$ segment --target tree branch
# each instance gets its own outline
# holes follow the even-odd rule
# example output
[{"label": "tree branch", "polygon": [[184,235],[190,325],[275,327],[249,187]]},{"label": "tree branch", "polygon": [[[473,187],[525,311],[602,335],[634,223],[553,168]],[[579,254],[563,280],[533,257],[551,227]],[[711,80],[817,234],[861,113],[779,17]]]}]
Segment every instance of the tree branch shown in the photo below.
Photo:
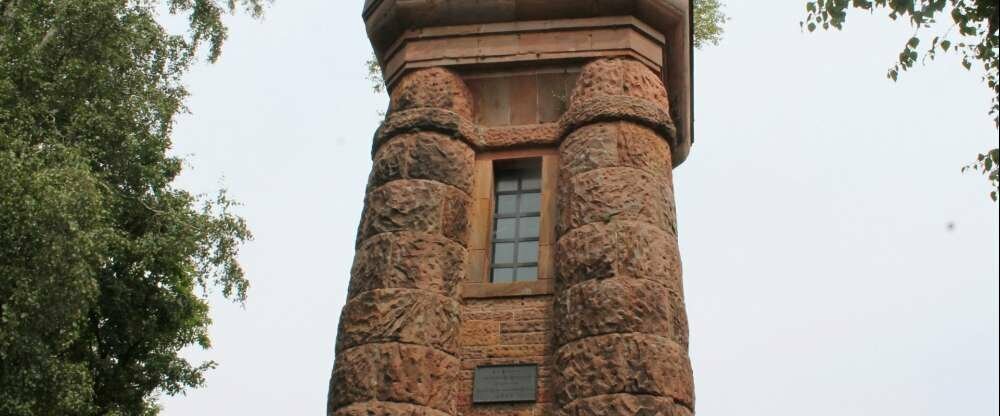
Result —
[{"label": "tree branch", "polygon": [[51,41],[58,32],[58,26],[52,26],[45,34],[42,39],[38,44],[33,47],[32,52],[36,53],[40,51],[51,42]]}]

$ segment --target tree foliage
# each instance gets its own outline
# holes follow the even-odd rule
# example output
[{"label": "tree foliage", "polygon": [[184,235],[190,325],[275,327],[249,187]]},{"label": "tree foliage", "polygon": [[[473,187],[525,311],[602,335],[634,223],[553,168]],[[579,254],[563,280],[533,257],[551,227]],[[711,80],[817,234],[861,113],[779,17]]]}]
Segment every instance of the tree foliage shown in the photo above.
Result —
[{"label": "tree foliage", "polygon": [[[997,0],[817,0],[806,3],[807,16],[803,24],[811,32],[818,29],[843,28],[849,9],[859,9],[872,12],[877,9],[887,10],[890,20],[907,19],[917,32],[904,45],[896,63],[888,70],[887,77],[896,82],[901,72],[911,69],[918,62],[933,60],[938,53],[960,53],[962,58],[961,64],[968,70],[978,66],[983,72],[983,80],[993,97],[989,113],[994,119],[995,125],[1000,128],[1000,85],[998,81],[998,68],[1000,64],[1000,11]],[[976,162],[962,169],[977,170],[986,175],[992,187],[991,198],[997,202],[1000,173],[1000,150],[995,148],[978,155]],[[952,24],[946,33],[925,33],[940,18],[950,19]]]},{"label": "tree foliage", "polygon": [[714,45],[718,45],[721,41],[724,30],[724,25],[728,19],[722,10],[723,6],[719,0],[694,0],[694,47],[700,48],[709,44]]},{"label": "tree foliage", "polygon": [[[240,10],[260,17],[265,0],[0,0],[0,415],[145,415],[157,413],[156,396],[177,393],[203,384],[203,373],[215,363],[191,364],[177,354],[188,345],[209,346],[207,291],[218,287],[227,298],[244,302],[248,285],[236,257],[240,243],[252,237],[243,219],[231,212],[233,204],[222,191],[213,199],[195,196],[171,185],[182,169],[182,160],[168,155],[171,129],[187,94],[180,80],[206,46],[209,61],[217,60],[227,33],[221,16]],[[157,21],[158,9],[188,17],[189,32],[172,35]]]}]

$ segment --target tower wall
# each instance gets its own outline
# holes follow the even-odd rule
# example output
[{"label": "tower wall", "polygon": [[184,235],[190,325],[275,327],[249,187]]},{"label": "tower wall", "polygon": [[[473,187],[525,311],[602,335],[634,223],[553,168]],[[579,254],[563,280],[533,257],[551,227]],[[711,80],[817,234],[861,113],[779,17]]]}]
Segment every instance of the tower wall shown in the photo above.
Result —
[{"label": "tower wall", "polygon": [[[626,416],[692,416],[694,399],[671,172],[686,157],[691,140],[686,0],[604,0],[582,3],[575,0],[367,0],[363,16],[390,89],[391,105],[373,140],[373,161],[346,302],[341,316],[327,410],[330,416]],[[494,261],[500,219],[498,170],[537,162],[540,170],[539,212],[528,213],[536,222],[536,273],[524,281],[495,281],[491,269],[506,267]],[[530,400],[474,400],[476,371],[500,364],[538,369],[532,382],[516,381],[517,388],[534,387]]]},{"label": "tower wall", "polygon": [[381,415],[456,415],[460,365],[458,354],[460,311],[459,284],[465,276],[474,158],[473,149],[433,116],[443,114],[466,123],[471,111],[468,91],[461,79],[449,71],[437,68],[413,72],[393,92],[391,112],[397,119],[404,117],[419,128],[380,132],[376,145],[349,288],[338,331],[335,365],[331,379],[327,414],[342,416]]},{"label": "tower wall", "polygon": [[562,415],[688,415],[694,404],[692,374],[687,352],[687,330],[676,229],[669,145],[674,131],[667,115],[666,90],[657,76],[640,63],[625,59],[600,59],[585,66],[574,91],[569,111],[562,119],[568,134],[560,146],[558,271],[555,288],[555,342],[556,402]]}]

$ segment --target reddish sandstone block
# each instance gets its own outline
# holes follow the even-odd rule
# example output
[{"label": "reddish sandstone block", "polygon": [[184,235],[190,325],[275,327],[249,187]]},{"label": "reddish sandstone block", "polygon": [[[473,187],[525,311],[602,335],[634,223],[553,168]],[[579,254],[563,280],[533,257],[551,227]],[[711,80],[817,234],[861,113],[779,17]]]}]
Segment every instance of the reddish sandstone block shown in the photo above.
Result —
[{"label": "reddish sandstone block", "polygon": [[580,101],[596,95],[621,95],[623,92],[624,67],[621,59],[598,59],[586,64],[578,78],[571,96],[571,101]]},{"label": "reddish sandstone block", "polygon": [[670,336],[672,332],[673,317],[669,302],[670,291],[663,285],[650,280],[619,277],[619,278],[589,280],[570,287],[558,294],[555,301],[556,311],[556,320],[555,329],[557,345],[564,345],[572,341],[591,336],[618,333],[641,333]]},{"label": "reddish sandstone block", "polygon": [[466,356],[471,357],[490,359],[501,358],[517,358],[541,356],[551,353],[549,345],[545,344],[498,345],[497,345],[475,346],[463,346],[463,351]]},{"label": "reddish sandstone block", "polygon": [[475,153],[468,145],[462,142],[437,133],[422,133],[414,135],[409,155],[410,159],[407,164],[409,178],[434,180],[457,187],[471,196],[472,191]]},{"label": "reddish sandstone block", "polygon": [[632,167],[643,170],[656,176],[662,175],[669,185],[672,181],[672,165],[670,149],[667,140],[647,127],[633,123],[624,122],[618,124],[619,135],[617,143],[620,166]]},{"label": "reddish sandstone block", "polygon": [[582,101],[574,101],[569,109],[559,120],[560,129],[566,136],[574,130],[590,124],[605,122],[626,122],[635,123],[646,126],[652,129],[669,143],[674,143],[677,138],[676,128],[670,115],[664,109],[652,102],[644,99],[625,95],[598,95]]},{"label": "reddish sandstone block", "polygon": [[534,332],[545,331],[551,328],[551,322],[546,319],[538,319],[536,320],[516,320],[504,322],[501,323],[501,333],[513,333]]},{"label": "reddish sandstone block", "polygon": [[381,289],[365,292],[349,301],[343,309],[337,336],[337,350],[341,351],[370,343],[398,342],[431,346],[455,355],[458,350],[458,341],[460,306],[456,300],[426,291],[407,289]]},{"label": "reddish sandstone block", "polygon": [[376,131],[373,140],[372,156],[386,142],[399,135],[418,131],[443,133],[455,139],[460,140],[475,148],[483,148],[484,144],[480,128],[467,119],[451,111],[435,108],[416,108],[388,114],[386,118]]},{"label": "reddish sandstone block", "polygon": [[671,179],[671,160],[667,141],[648,128],[637,124],[626,122],[606,122],[587,125],[576,130],[565,139],[560,147],[561,162],[560,177],[567,178],[595,169],[611,167],[630,167],[642,170],[669,183]]},{"label": "reddish sandstone block", "polygon": [[467,242],[469,223],[468,212],[471,206],[471,198],[461,191],[438,182],[408,179],[390,182],[369,192],[359,231],[359,243],[365,239],[381,233],[406,231],[430,233],[443,235],[464,246]]},{"label": "reddish sandstone block", "polygon": [[619,166],[618,148],[617,144],[620,133],[617,123],[609,122],[586,125],[576,130],[567,137],[560,145],[560,178],[566,180],[578,174],[600,168]]},{"label": "reddish sandstone block", "polygon": [[402,403],[397,403],[373,401],[371,402],[358,403],[338,409],[332,409],[327,413],[331,416],[449,416],[449,414],[428,407]]},{"label": "reddish sandstone block", "polygon": [[583,225],[595,223],[607,223],[613,221],[641,221],[671,232],[674,228],[673,199],[672,191],[662,179],[637,169],[616,167],[589,171],[565,180],[566,184],[559,195],[560,209],[565,212],[560,221],[559,228],[561,234]]},{"label": "reddish sandstone block", "polygon": [[378,289],[399,288],[420,289],[450,297],[457,296],[459,284],[465,275],[465,262],[466,250],[459,244],[441,236],[423,233],[383,233],[366,240],[358,249],[355,256],[347,298],[353,298],[362,292]]},{"label": "reddish sandstone block", "polygon": [[619,276],[653,280],[674,290],[680,292],[681,264],[676,238],[660,229],[644,223],[624,221],[616,221],[606,224],[593,224],[578,228],[562,236],[557,246],[558,274],[556,285],[556,293],[582,281]]},{"label": "reddish sandstone block", "polygon": [[373,158],[372,167],[369,177],[367,187],[369,191],[393,180],[404,179],[408,178],[406,171],[406,165],[409,160],[409,152],[412,136],[408,135],[401,135],[395,137],[384,144],[380,146]]},{"label": "reddish sandstone block", "polygon": [[381,344],[369,344],[350,349],[338,355],[331,379],[329,404],[335,409],[354,403],[377,401],[407,403],[428,407],[454,415],[458,381],[459,360],[453,356],[431,347],[393,343]]},{"label": "reddish sandstone block", "polygon": [[682,405],[676,404],[670,398],[648,395],[615,394],[611,395],[602,395],[575,401],[561,409],[557,416],[633,416],[637,415],[650,416],[690,416],[691,412]]},{"label": "reddish sandstone block", "polygon": [[583,101],[599,95],[621,95],[630,96],[647,100],[668,111],[669,105],[665,87],[659,77],[651,70],[640,62],[630,59],[599,59],[591,62],[584,67],[577,81],[572,97],[572,101]]},{"label": "reddish sandstone block", "polygon": [[461,325],[460,345],[465,346],[483,346],[500,344],[500,322],[489,320],[464,320]]},{"label": "reddish sandstone block", "polygon": [[548,333],[544,332],[527,332],[525,333],[505,333],[500,336],[500,342],[505,345],[526,344],[548,344],[550,341],[550,337]]},{"label": "reddish sandstone block", "polygon": [[429,132],[403,134],[392,138],[377,151],[374,160],[368,186],[370,190],[393,180],[406,179],[422,179],[435,181],[454,186],[468,194],[472,192],[473,172],[475,153],[467,144],[439,133]]},{"label": "reddish sandstone block", "polygon": [[443,68],[435,67],[412,72],[401,79],[391,93],[390,112],[419,108],[435,108],[448,110],[454,112],[467,119],[471,119],[473,112],[473,103],[471,93],[461,78],[453,72]]},{"label": "reddish sandstone block", "polygon": [[444,198],[442,210],[442,234],[446,237],[467,247],[470,236],[472,200],[469,195],[457,189],[450,187],[444,190]]},{"label": "reddish sandstone block", "polygon": [[671,290],[669,294],[668,301],[670,305],[671,313],[671,335],[674,341],[686,350],[689,346],[689,328],[683,291],[682,287],[680,284],[675,290]]},{"label": "reddish sandstone block", "polygon": [[591,397],[618,393],[645,394],[671,398],[689,407],[693,407],[693,377],[686,351],[675,343],[664,337],[642,334],[614,334],[586,338],[561,347],[555,354],[557,377],[555,397],[558,404],[564,407],[574,401]]},{"label": "reddish sandstone block", "polygon": [[413,180],[403,180],[390,182],[369,192],[362,220],[360,237],[362,241],[367,238],[385,232],[411,231],[440,234],[441,226],[441,209],[444,186],[436,182]]}]

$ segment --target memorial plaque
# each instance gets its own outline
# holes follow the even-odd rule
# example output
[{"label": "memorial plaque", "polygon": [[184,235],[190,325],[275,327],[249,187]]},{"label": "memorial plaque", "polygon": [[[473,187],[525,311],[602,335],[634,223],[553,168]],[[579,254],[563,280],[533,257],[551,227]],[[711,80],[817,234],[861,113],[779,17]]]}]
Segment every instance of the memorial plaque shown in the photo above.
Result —
[{"label": "memorial plaque", "polygon": [[474,374],[473,403],[498,403],[535,402],[537,393],[537,378],[538,366],[533,365],[510,365],[477,367]]}]

